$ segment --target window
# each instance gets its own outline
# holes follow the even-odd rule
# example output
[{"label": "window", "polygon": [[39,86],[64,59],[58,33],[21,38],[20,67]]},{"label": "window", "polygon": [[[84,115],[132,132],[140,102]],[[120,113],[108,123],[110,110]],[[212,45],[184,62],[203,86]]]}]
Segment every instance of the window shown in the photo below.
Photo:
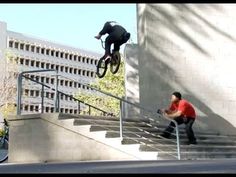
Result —
[{"label": "window", "polygon": [[54,112],[54,108],[52,106],[51,109],[51,113]]},{"label": "window", "polygon": [[34,111],[34,106],[32,105],[30,105],[30,111]]},{"label": "window", "polygon": [[70,109],[70,114],[72,114],[73,113],[73,109]]},{"label": "window", "polygon": [[69,68],[69,73],[73,74],[72,73],[72,68]]},{"label": "window", "polygon": [[85,61],[85,57],[83,57],[82,60],[83,64]]},{"label": "window", "polygon": [[41,48],[41,54],[44,54],[45,52],[45,48]]},{"label": "window", "polygon": [[35,79],[37,81],[39,81],[39,76],[36,76]]},{"label": "window", "polygon": [[34,52],[35,50],[35,46],[31,46],[31,52]]},{"label": "window", "polygon": [[39,110],[39,106],[35,106],[35,110],[38,111]]},{"label": "window", "polygon": [[45,77],[41,77],[41,82],[44,82]]},{"label": "window", "polygon": [[72,87],[73,83],[71,80],[69,86]]},{"label": "window", "polygon": [[9,41],[9,47],[11,47],[12,49],[13,45],[13,41]]},{"label": "window", "polygon": [[41,63],[41,68],[44,68],[45,64],[46,63]]},{"label": "window", "polygon": [[94,77],[94,72],[91,72],[91,77]]},{"label": "window", "polygon": [[64,108],[61,108],[60,111],[62,113],[64,113]]},{"label": "window", "polygon": [[74,110],[74,114],[77,114],[77,110]]},{"label": "window", "polygon": [[65,81],[65,86],[68,86],[68,81]]},{"label": "window", "polygon": [[49,113],[47,112],[49,112],[49,107],[46,107],[45,112]]},{"label": "window", "polygon": [[40,63],[39,61],[36,61],[36,67],[39,67]]},{"label": "window", "polygon": [[56,94],[52,93],[51,94],[51,98],[54,98],[54,95]]},{"label": "window", "polygon": [[78,56],[78,60],[80,63],[81,60],[81,56]]},{"label": "window", "polygon": [[51,84],[54,84],[54,80],[56,79],[52,78],[51,79]]},{"label": "window", "polygon": [[47,49],[46,51],[46,55],[49,55],[50,49]]},{"label": "window", "polygon": [[96,60],[95,63],[96,66],[98,61],[98,60]]},{"label": "window", "polygon": [[77,88],[77,82],[74,82],[74,88]]},{"label": "window", "polygon": [[33,97],[34,95],[34,91],[32,90],[30,90],[30,96]]},{"label": "window", "polygon": [[26,46],[26,51],[30,51],[29,50],[30,45],[28,43]]},{"label": "window", "polygon": [[86,61],[86,63],[89,63],[89,58],[87,58]]},{"label": "window", "polygon": [[56,65],[56,69],[58,72],[59,69],[59,65]]},{"label": "window", "polygon": [[29,60],[27,58],[25,61],[25,65],[28,66],[29,66]]},{"label": "window", "polygon": [[39,97],[39,92],[38,89],[35,93],[36,97]]},{"label": "window", "polygon": [[54,69],[54,66],[56,65],[52,64],[51,65],[51,69]]},{"label": "window", "polygon": [[20,64],[23,65],[24,63],[24,58],[20,58]]},{"label": "window", "polygon": [[55,53],[56,57],[59,57],[59,51],[55,51],[57,52]]},{"label": "window", "polygon": [[49,83],[49,78],[47,76],[46,80],[46,83]]},{"label": "window", "polygon": [[28,111],[28,105],[25,105],[24,110]]},{"label": "window", "polygon": [[47,92],[46,93],[46,98],[49,98],[49,94],[51,93]]},{"label": "window", "polygon": [[72,60],[73,55],[71,54],[70,53],[69,59]]},{"label": "window", "polygon": [[60,96],[61,100],[63,100],[64,96],[62,93]]},{"label": "window", "polygon": [[64,84],[63,85],[64,81],[65,80],[60,80],[60,85],[63,86]]},{"label": "window", "polygon": [[64,66],[61,66],[60,69],[62,73],[64,70]]},{"label": "window", "polygon": [[77,55],[74,55],[74,61],[78,60],[77,59]]},{"label": "window", "polygon": [[53,49],[51,52],[51,56],[54,56],[55,51]]},{"label": "window", "polygon": [[25,95],[28,96],[29,96],[29,90],[27,89],[25,89]]},{"label": "window", "polygon": [[46,69],[49,69],[50,65],[49,63],[46,63]]},{"label": "window", "polygon": [[68,59],[68,53],[65,53],[65,59]]},{"label": "window", "polygon": [[78,87],[81,88],[81,84],[79,83],[78,82]]},{"label": "window", "polygon": [[20,49],[23,50],[24,48],[24,44],[22,42],[20,45]]},{"label": "window", "polygon": [[34,67],[34,65],[35,61],[33,60],[31,60],[31,66]]},{"label": "window", "polygon": [[79,68],[78,73],[80,76],[81,74],[81,70]]},{"label": "window", "polygon": [[19,43],[17,42],[15,42],[15,48],[18,49],[19,45]]},{"label": "window", "polygon": [[68,109],[65,109],[65,113],[68,113]]},{"label": "window", "polygon": [[93,61],[95,60],[91,59],[90,62],[90,64],[93,64]]},{"label": "window", "polygon": [[74,69],[74,74],[76,74],[77,73],[77,69]]},{"label": "window", "polygon": [[40,47],[36,47],[36,53],[40,53]]},{"label": "window", "polygon": [[65,72],[68,72],[68,67],[65,67]]},{"label": "window", "polygon": [[64,52],[61,52],[60,55],[61,58],[65,57],[64,56]]},{"label": "window", "polygon": [[82,73],[83,77],[85,74],[85,70],[83,70]]},{"label": "window", "polygon": [[87,75],[88,77],[90,72],[88,71],[87,71]]}]

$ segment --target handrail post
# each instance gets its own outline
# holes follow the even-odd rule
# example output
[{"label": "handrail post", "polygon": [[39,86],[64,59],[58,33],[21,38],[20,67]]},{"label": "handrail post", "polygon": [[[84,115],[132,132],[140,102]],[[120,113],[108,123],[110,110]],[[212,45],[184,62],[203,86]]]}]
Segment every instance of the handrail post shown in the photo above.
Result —
[{"label": "handrail post", "polygon": [[21,72],[18,76],[17,83],[17,115],[21,115],[21,103],[22,89],[22,76]]},{"label": "handrail post", "polygon": [[177,148],[178,160],[181,160],[180,149],[179,135],[179,129],[178,124],[174,119],[173,121],[175,125],[176,135],[176,139],[177,143],[176,141],[177,145]]},{"label": "handrail post", "polygon": [[122,100],[120,100],[120,139],[123,140],[123,106],[122,108],[123,104],[122,106]]},{"label": "handrail post", "polygon": [[78,101],[78,114],[80,114],[80,101]]},{"label": "handrail post", "polygon": [[42,85],[41,96],[42,100],[41,98],[41,113],[44,113],[44,85]]},{"label": "handrail post", "polygon": [[54,111],[55,110],[54,112],[59,112],[58,109],[58,74],[56,70],[56,75],[55,88],[54,101],[54,109],[55,107]]}]

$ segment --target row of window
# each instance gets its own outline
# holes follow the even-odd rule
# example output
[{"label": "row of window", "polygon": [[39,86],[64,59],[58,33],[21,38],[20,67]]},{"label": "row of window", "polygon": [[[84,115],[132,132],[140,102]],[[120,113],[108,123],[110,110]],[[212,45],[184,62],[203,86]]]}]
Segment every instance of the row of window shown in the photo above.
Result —
[{"label": "row of window", "polygon": [[[41,95],[41,91],[38,90],[34,90],[24,89],[24,94],[25,96],[36,97],[40,97]],[[75,100],[71,97],[67,96],[63,94],[60,94],[60,100],[70,101]],[[49,99],[53,99],[55,94],[54,92],[49,92],[45,91],[44,96]]]},{"label": "row of window", "polygon": [[[61,86],[69,87],[80,88],[90,90],[90,88],[88,86],[82,85],[80,83],[73,81],[71,81],[63,79],[58,79],[58,85]],[[30,74],[28,74],[24,75],[30,78],[39,82],[41,82],[47,84],[54,84],[56,79],[54,78],[52,78],[44,76],[37,76]]]},{"label": "row of window", "polygon": [[75,74],[90,77],[95,77],[95,73],[92,71],[84,70],[71,67],[67,66],[63,66],[49,63],[37,61],[36,60],[32,60],[24,58],[20,57],[22,58],[17,57],[16,60],[17,63],[23,65],[33,67],[44,69],[54,69],[58,71],[58,72],[62,72],[71,74]]},{"label": "row of window", "polygon": [[[23,107],[23,111],[30,112],[41,112],[41,106],[37,105],[24,105]],[[78,113],[78,109],[72,109],[64,108],[60,108],[60,112],[63,113],[77,114]],[[44,108],[44,112],[49,113],[53,113],[54,111],[54,107],[45,106]]]},{"label": "row of window", "polygon": [[72,60],[77,62],[81,62],[93,65],[94,64],[96,65],[97,60],[90,58],[83,57],[79,55],[74,54],[67,52],[63,52],[58,50],[52,49],[47,48],[34,45],[28,44],[21,42],[19,42],[11,40],[9,42],[9,47],[12,48],[28,51],[44,55],[46,55],[59,58],[71,60],[72,62]]}]

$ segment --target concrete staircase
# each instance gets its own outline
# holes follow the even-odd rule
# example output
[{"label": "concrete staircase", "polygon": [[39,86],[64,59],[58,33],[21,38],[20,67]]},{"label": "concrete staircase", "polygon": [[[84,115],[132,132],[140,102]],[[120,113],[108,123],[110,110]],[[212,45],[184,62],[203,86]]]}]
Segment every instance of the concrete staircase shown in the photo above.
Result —
[{"label": "concrete staircase", "polygon": [[[31,163],[77,161],[112,160],[176,160],[178,156],[177,154],[176,139],[173,135],[170,140],[159,136],[167,125],[163,123],[148,122],[143,120],[137,121],[129,119],[123,122],[123,139],[120,138],[120,123],[118,118],[110,117],[99,117],[82,115],[62,114],[58,113],[46,114],[38,114],[15,116],[9,119],[10,126],[9,139],[9,163]],[[236,135],[220,135],[213,132],[194,132],[198,142],[198,145],[186,145],[187,139],[184,128],[180,126],[180,148],[182,160],[207,159],[217,159],[236,158]]]},{"label": "concrete staircase", "polygon": [[[166,139],[159,136],[159,135],[167,125],[163,125],[154,123],[143,122],[132,120],[125,120],[123,126],[123,140],[119,139],[120,134],[119,119],[112,117],[94,117],[88,116],[59,114],[59,121],[70,122],[69,128],[84,135],[130,154],[134,156],[138,159],[149,160],[156,160],[177,159],[176,140],[174,136],[170,139]],[[180,144],[181,158],[182,160],[203,159],[213,159],[236,158],[236,135],[222,135],[212,132],[195,132],[198,143],[197,145],[186,145],[187,139],[184,128],[180,126]],[[73,122],[73,126],[71,126],[71,122]]]}]

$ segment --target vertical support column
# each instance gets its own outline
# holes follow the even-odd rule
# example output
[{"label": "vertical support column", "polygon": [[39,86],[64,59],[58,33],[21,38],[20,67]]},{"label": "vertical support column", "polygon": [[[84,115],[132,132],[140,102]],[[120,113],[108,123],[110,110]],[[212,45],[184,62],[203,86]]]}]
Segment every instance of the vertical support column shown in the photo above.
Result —
[{"label": "vertical support column", "polygon": [[41,113],[44,113],[44,85],[42,85],[41,96],[42,100],[41,98]]},{"label": "vertical support column", "polygon": [[123,137],[123,102],[124,101],[120,100],[120,138],[122,141]]},{"label": "vertical support column", "polygon": [[59,112],[58,107],[58,71],[56,71],[56,76],[55,87],[54,102],[54,112]]},{"label": "vertical support column", "polygon": [[17,115],[21,115],[21,103],[22,89],[22,74],[20,74],[18,75],[17,84]]}]

